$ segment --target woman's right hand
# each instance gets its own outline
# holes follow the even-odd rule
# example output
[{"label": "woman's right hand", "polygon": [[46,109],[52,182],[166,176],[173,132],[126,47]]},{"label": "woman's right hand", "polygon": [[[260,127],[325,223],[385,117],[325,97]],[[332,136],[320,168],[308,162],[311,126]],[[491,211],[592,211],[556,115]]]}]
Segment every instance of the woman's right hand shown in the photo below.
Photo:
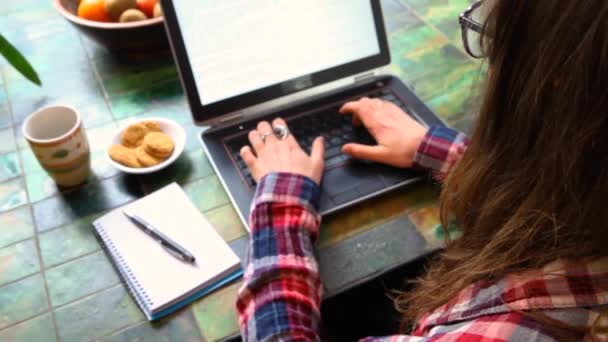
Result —
[{"label": "woman's right hand", "polygon": [[427,129],[398,107],[390,102],[377,99],[371,99],[364,97],[357,101],[349,102],[343,105],[340,110],[340,114],[353,114],[353,125],[364,125],[378,143],[374,146],[352,143],[345,144],[342,148],[343,152],[355,158],[368,160],[403,168],[411,167],[416,152],[426,133]]}]

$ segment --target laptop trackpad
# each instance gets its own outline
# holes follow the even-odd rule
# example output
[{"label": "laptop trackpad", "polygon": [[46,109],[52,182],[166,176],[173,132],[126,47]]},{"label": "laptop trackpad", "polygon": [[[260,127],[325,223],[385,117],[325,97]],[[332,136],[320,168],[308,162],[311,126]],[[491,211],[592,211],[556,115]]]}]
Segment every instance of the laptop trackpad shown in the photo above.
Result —
[{"label": "laptop trackpad", "polygon": [[371,165],[359,165],[355,163],[346,165],[342,167],[329,170],[324,174],[322,184],[323,195],[330,197],[333,202],[337,205],[343,204],[357,199],[381,190],[386,187]]}]

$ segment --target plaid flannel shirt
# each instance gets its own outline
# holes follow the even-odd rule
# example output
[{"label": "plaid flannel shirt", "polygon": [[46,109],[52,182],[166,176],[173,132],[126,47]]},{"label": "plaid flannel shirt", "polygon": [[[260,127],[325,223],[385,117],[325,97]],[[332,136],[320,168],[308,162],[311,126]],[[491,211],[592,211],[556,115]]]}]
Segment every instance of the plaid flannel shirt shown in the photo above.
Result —
[{"label": "plaid flannel shirt", "polygon": [[[317,263],[313,254],[313,244],[317,237],[320,220],[318,213],[320,189],[310,178],[287,173],[272,173],[260,179],[252,205],[250,221],[251,235],[247,266],[244,277],[244,283],[238,294],[237,307],[242,335],[244,341],[319,341],[321,286]],[[369,337],[363,341],[370,341],[535,341],[552,340],[541,324],[521,312],[530,310],[539,311],[551,317],[573,324],[586,325],[598,318],[598,311],[608,309],[608,260],[603,259],[593,262],[573,262],[557,261],[541,269],[511,275],[495,283],[481,282],[470,285],[446,304],[421,319],[412,334],[378,338]],[[442,179],[466,149],[468,141],[464,134],[444,127],[431,127],[415,156],[415,165],[432,169],[438,179]]]}]

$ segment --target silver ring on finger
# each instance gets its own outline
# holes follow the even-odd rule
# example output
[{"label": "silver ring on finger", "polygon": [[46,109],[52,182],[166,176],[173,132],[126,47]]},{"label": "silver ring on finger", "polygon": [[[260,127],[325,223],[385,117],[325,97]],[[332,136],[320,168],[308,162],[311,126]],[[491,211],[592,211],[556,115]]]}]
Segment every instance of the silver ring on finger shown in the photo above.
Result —
[{"label": "silver ring on finger", "polygon": [[289,136],[290,132],[287,126],[279,124],[275,124],[277,125],[273,125],[273,131],[276,137],[280,140],[285,140]]},{"label": "silver ring on finger", "polygon": [[263,143],[265,143],[266,138],[274,133],[270,132],[268,133],[260,133],[260,138]]}]

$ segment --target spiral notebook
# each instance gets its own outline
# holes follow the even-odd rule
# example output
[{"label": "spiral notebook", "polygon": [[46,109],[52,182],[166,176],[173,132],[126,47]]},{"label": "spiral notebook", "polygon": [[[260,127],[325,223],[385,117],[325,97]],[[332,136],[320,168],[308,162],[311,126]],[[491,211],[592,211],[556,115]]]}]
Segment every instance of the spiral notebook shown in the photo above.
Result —
[{"label": "spiral notebook", "polygon": [[[133,297],[149,320],[154,320],[165,316],[200,297],[240,277],[242,272],[239,258],[193,204],[179,185],[173,183],[147,196],[124,207],[112,211],[93,222],[97,235],[121,277],[126,284]],[[192,264],[181,261],[166,251],[158,242],[138,228],[122,213],[124,209],[143,217],[159,230],[184,247],[195,256],[196,261]]]}]

